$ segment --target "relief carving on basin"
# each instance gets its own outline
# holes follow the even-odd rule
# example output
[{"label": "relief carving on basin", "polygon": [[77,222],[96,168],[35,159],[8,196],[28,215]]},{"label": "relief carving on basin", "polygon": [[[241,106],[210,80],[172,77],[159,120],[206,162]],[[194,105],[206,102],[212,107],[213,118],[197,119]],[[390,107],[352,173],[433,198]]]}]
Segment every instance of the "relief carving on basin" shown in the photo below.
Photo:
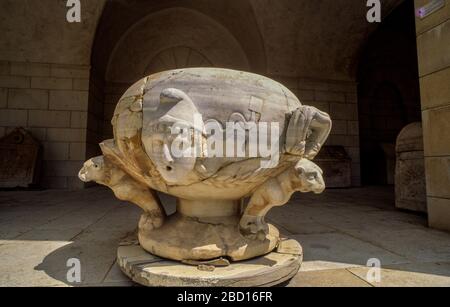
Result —
[{"label": "relief carving on basin", "polygon": [[[194,260],[208,260],[225,257],[235,261],[248,259],[269,253],[277,247],[280,237],[278,230],[263,219],[271,207],[285,205],[295,191],[321,193],[325,188],[321,169],[312,162],[331,131],[331,119],[327,114],[313,107],[305,106],[284,86],[263,76],[232,70],[212,68],[193,68],[162,72],[142,79],[129,88],[119,101],[112,119],[114,139],[105,141],[100,144],[103,155],[86,161],[79,174],[81,181],[93,181],[111,188],[117,198],[134,203],[144,210],[139,222],[139,243],[147,251],[158,256],[179,261]],[[167,217],[155,191],[177,196],[177,213]]]}]

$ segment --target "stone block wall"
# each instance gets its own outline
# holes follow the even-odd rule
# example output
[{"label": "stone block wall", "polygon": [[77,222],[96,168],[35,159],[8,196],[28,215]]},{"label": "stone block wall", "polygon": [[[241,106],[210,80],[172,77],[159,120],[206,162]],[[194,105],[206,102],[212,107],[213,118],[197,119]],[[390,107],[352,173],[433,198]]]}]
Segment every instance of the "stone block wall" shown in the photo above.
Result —
[{"label": "stone block wall", "polygon": [[43,63],[19,62],[0,61],[0,137],[6,134],[16,127],[23,127],[30,131],[35,138],[40,141],[43,147],[43,175],[42,182],[44,187],[53,188],[79,188],[83,186],[76,176],[79,169],[86,156],[86,143],[88,110],[89,76],[89,66],[47,64]]},{"label": "stone block wall", "polygon": [[272,76],[271,78],[280,82],[290,89],[300,100],[303,104],[313,106],[329,114],[333,121],[333,127],[326,145],[338,145],[343,146],[352,160],[352,186],[360,186],[361,182],[360,165],[360,147],[357,96],[357,84],[354,82],[327,80],[316,80],[299,78]]},{"label": "stone block wall", "polygon": [[[446,0],[445,7],[423,19],[416,18],[416,23],[419,69],[424,140],[425,168],[427,187],[427,202],[430,227],[446,230],[450,230],[450,108],[450,1]],[[429,2],[424,0],[415,0],[416,10]]]}]

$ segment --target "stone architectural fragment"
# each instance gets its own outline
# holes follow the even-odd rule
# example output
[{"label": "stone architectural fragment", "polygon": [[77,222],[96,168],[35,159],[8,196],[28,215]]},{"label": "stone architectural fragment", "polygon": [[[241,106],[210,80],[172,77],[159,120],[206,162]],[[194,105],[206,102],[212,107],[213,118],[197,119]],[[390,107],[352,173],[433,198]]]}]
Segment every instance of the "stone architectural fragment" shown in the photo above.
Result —
[{"label": "stone architectural fragment", "polygon": [[422,126],[420,122],[416,122],[405,127],[400,133],[397,139],[396,149],[397,155],[397,160],[395,176],[396,208],[403,209],[422,212],[427,212],[426,197],[426,187],[424,162],[423,139]]},{"label": "stone architectural fragment", "polygon": [[0,187],[3,188],[28,187],[37,184],[39,179],[40,145],[27,131],[22,128],[17,128],[7,135],[0,139]]}]

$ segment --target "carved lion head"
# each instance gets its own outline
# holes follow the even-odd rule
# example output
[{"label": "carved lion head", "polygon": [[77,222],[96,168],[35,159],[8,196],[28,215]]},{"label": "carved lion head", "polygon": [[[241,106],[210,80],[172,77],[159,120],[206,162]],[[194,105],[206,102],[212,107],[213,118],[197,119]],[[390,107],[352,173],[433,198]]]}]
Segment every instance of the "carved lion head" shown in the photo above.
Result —
[{"label": "carved lion head", "polygon": [[104,183],[107,179],[108,175],[105,169],[105,164],[103,156],[98,156],[86,161],[83,166],[79,172],[78,176],[83,182],[87,182],[94,181],[98,183]]},{"label": "carved lion head", "polygon": [[322,193],[325,189],[325,183],[323,177],[323,173],[321,169],[313,162],[306,159],[302,159],[295,167],[296,170],[301,183],[301,187],[300,192],[313,192],[317,194]]}]

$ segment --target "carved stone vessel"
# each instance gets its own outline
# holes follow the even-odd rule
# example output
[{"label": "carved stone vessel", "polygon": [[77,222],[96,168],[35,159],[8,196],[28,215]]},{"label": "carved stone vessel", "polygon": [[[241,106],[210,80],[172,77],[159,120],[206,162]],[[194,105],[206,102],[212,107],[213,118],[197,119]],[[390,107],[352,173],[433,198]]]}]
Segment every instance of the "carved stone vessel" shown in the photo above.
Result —
[{"label": "carved stone vessel", "polygon": [[[329,134],[331,127],[330,117],[316,108],[302,105],[292,92],[282,85],[263,76],[237,71],[212,68],[194,68],[168,71],[152,75],[137,82],[127,90],[118,103],[112,121],[115,139],[103,141],[100,145],[103,155],[86,161],[79,174],[80,180],[93,181],[111,188],[117,198],[134,203],[143,209],[138,234],[140,245],[153,255],[178,261],[209,261],[224,257],[234,262],[268,254],[279,245],[280,236],[278,230],[265,222],[264,217],[272,207],[284,205],[295,191],[321,193],[325,188],[321,170],[311,160],[316,156]],[[176,213],[167,217],[155,191],[175,196],[178,200]]]}]

